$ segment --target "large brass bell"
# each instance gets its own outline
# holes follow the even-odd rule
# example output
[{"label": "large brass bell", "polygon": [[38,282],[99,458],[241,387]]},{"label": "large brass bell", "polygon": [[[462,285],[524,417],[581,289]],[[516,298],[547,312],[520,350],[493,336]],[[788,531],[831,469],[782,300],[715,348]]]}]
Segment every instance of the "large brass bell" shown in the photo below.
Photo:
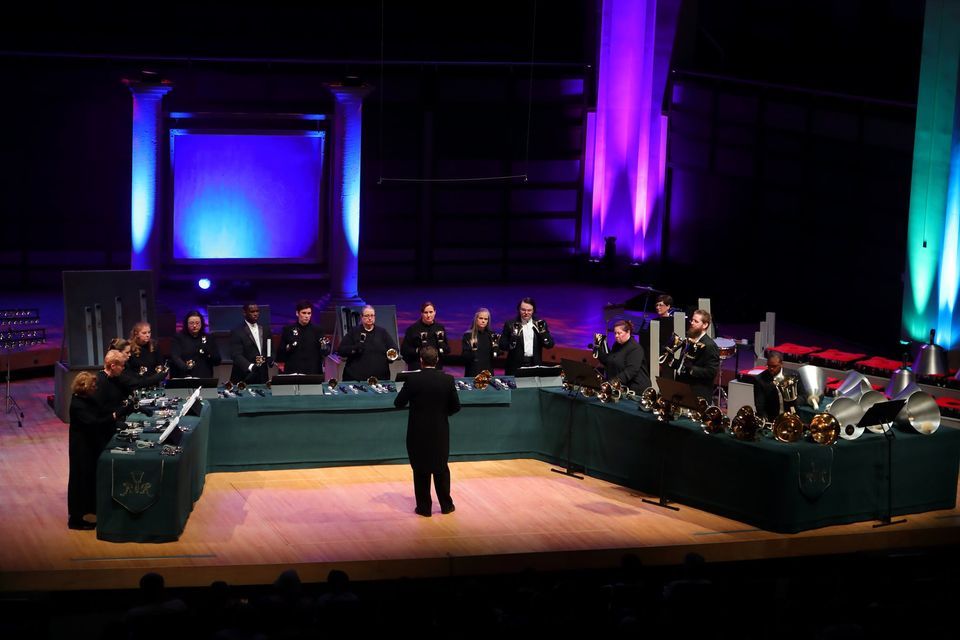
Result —
[{"label": "large brass bell", "polygon": [[731,422],[731,433],[737,440],[751,441],[755,440],[761,427],[761,420],[754,412],[753,408],[748,405],[743,405]]},{"label": "large brass bell", "polygon": [[492,375],[490,371],[486,370],[483,370],[475,376],[474,381],[474,388],[478,390],[484,390],[489,386]]},{"label": "large brass bell", "polygon": [[723,433],[729,428],[730,420],[717,405],[712,405],[703,413],[701,425],[704,431],[709,434]]},{"label": "large brass bell", "polygon": [[799,441],[802,437],[804,432],[804,425],[800,418],[795,413],[789,412],[784,412],[777,417],[773,425],[773,432],[774,438],[778,441],[786,443],[791,443]]},{"label": "large brass bell", "polygon": [[810,438],[817,444],[827,445],[831,445],[835,443],[840,435],[841,431],[841,426],[837,418],[830,414],[823,412],[815,415],[811,421],[809,427]]}]

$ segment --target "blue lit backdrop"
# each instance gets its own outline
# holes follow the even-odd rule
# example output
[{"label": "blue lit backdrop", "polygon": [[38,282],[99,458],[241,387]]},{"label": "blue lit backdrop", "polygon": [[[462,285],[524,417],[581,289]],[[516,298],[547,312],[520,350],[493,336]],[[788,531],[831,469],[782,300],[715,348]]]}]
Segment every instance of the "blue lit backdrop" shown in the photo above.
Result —
[{"label": "blue lit backdrop", "polygon": [[264,259],[313,261],[321,259],[320,212],[324,132],[222,133],[175,129],[170,131],[173,174],[173,259]]}]

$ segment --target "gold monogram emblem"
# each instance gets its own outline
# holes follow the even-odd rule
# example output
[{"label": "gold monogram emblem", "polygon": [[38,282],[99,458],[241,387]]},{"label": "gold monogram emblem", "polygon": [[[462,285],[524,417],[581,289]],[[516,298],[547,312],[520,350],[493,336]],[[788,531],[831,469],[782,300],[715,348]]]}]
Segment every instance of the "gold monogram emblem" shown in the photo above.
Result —
[{"label": "gold monogram emblem", "polygon": [[129,495],[142,495],[150,497],[151,495],[152,483],[148,482],[142,482],[145,472],[131,472],[131,480],[122,482],[122,489],[120,495],[122,497]]}]

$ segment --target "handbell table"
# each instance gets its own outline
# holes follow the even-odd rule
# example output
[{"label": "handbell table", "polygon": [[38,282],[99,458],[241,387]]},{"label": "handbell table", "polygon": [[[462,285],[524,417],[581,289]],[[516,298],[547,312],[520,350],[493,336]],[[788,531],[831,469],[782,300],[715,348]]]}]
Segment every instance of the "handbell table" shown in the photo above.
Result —
[{"label": "handbell table", "polygon": [[[887,510],[887,443],[882,435],[871,434],[825,447],[807,441],[785,444],[766,437],[746,443],[724,434],[708,435],[689,420],[661,423],[629,401],[607,405],[557,388],[461,391],[462,411],[451,418],[451,460],[533,458],[560,465],[566,461],[569,432],[571,462],[593,476],[775,532],[793,532],[825,526],[880,518]],[[157,541],[177,538],[202,487],[205,472],[399,463],[406,463],[405,434],[407,411],[393,408],[394,394],[359,393],[328,396],[245,396],[207,401],[194,430],[184,438],[182,460],[139,451],[128,463],[108,451],[101,456],[98,479],[98,537],[111,540]],[[960,456],[960,430],[943,427],[930,436],[897,431],[893,443],[893,516],[955,507]],[[153,504],[137,514],[117,501],[116,473],[137,474],[132,460],[143,457],[145,477],[159,477],[162,490]],[[129,484],[138,476],[123,476]]]}]

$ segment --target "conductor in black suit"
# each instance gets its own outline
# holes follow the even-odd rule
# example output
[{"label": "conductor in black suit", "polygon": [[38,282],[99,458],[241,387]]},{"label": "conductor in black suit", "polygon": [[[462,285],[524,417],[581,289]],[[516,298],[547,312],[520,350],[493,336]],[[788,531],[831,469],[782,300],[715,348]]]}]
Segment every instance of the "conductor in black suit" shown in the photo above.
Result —
[{"label": "conductor in black suit", "polygon": [[437,350],[431,346],[425,346],[420,351],[421,371],[409,375],[393,403],[398,409],[410,404],[406,441],[408,455],[413,471],[416,505],[415,514],[426,517],[431,517],[432,501],[430,491],[430,481],[432,476],[442,514],[452,513],[455,509],[450,493],[449,448],[449,426],[448,417],[459,411],[461,406],[452,376],[436,369],[439,357]]},{"label": "conductor in black suit", "polygon": [[277,361],[284,363],[284,374],[307,374],[323,376],[323,361],[330,353],[330,343],[318,327],[312,324],[313,307],[311,302],[307,300],[300,300],[296,306],[297,320],[294,324],[284,327],[277,356]]},{"label": "conductor in black suit", "polygon": [[712,397],[720,369],[719,350],[715,342],[707,333],[711,320],[711,315],[707,310],[699,309],[692,314],[686,340],[679,362],[676,379],[690,385],[696,395],[709,401]]},{"label": "conductor in black suit", "polygon": [[272,361],[270,341],[272,337],[269,328],[265,328],[259,324],[260,311],[257,303],[248,303],[243,305],[244,322],[231,331],[230,340],[230,347],[232,362],[230,381],[236,383],[241,381],[250,384],[265,384],[268,380],[269,367]]}]

